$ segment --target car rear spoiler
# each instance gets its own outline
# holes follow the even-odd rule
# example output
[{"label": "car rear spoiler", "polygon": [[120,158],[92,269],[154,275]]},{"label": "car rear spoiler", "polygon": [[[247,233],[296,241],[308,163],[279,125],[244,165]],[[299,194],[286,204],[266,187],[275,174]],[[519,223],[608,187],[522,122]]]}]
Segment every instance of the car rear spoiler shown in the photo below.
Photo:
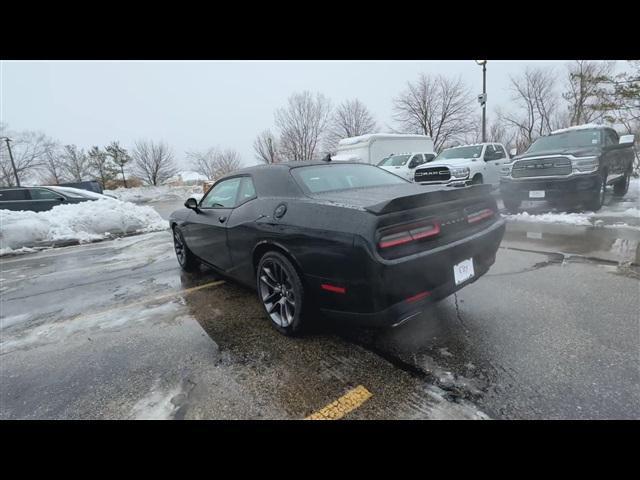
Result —
[{"label": "car rear spoiler", "polygon": [[366,210],[376,215],[381,215],[393,212],[412,209],[429,205],[454,201],[466,198],[479,197],[490,195],[492,189],[492,185],[483,184],[464,187],[445,187],[439,190],[432,191],[404,196],[365,207]]}]

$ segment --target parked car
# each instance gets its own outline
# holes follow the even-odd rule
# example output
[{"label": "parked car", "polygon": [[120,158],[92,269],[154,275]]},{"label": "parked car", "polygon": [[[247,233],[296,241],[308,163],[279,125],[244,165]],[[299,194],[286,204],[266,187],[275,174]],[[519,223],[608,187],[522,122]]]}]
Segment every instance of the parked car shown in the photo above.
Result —
[{"label": "parked car", "polygon": [[402,177],[410,181],[414,181],[414,174],[417,167],[433,160],[437,156],[433,153],[421,153],[405,153],[395,154],[388,157],[379,162],[377,166]]},{"label": "parked car", "polygon": [[49,186],[45,187],[10,187],[0,188],[0,209],[14,210],[46,211],[51,209],[57,205],[82,202],[86,201],[95,200],[104,196],[95,193],[68,187]]},{"label": "parked car", "polygon": [[460,186],[485,183],[499,186],[501,168],[511,160],[503,144],[495,143],[482,143],[473,145],[465,145],[446,149],[442,152],[427,166],[415,169],[414,181],[423,184],[441,184],[449,186]]},{"label": "parked car", "polygon": [[505,228],[488,185],[456,189],[416,185],[375,166],[354,162],[320,162],[285,163],[250,167],[221,178],[199,202],[189,197],[184,208],[173,212],[169,220],[178,261],[183,270],[192,271],[204,263],[237,281],[254,288],[272,324],[283,334],[294,334],[301,328],[308,314],[317,308],[326,315],[371,326],[390,326],[399,324],[419,314],[431,303],[446,297],[485,274],[493,263]]},{"label": "parked car", "polygon": [[511,212],[517,212],[523,200],[546,201],[557,204],[576,206],[581,204],[588,210],[597,211],[603,206],[607,185],[613,185],[613,195],[622,196],[627,193],[632,172],[634,155],[633,151],[634,135],[619,136],[614,129],[600,125],[582,125],[552,132],[550,135],[538,138],[524,153],[515,157],[511,163],[503,167],[500,188],[505,208]]},{"label": "parked car", "polygon": [[431,138],[425,135],[403,134],[382,134],[378,133],[346,138],[339,141],[336,154],[332,156],[332,160],[337,161],[355,161],[377,165],[384,159],[400,152],[419,152],[435,154],[433,142]]},{"label": "parked car", "polygon": [[89,181],[77,182],[72,182],[59,184],[59,186],[80,189],[89,191],[101,194],[103,193],[103,188],[100,182],[96,180]]}]

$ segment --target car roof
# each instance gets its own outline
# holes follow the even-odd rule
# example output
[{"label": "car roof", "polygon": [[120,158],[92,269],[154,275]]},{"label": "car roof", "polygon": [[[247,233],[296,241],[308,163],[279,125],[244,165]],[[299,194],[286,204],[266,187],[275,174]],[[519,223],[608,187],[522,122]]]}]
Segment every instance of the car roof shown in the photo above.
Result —
[{"label": "car roof", "polygon": [[359,164],[370,165],[366,163],[351,161],[329,161],[318,160],[314,161],[295,161],[266,164],[256,165],[237,170],[226,175],[222,178],[232,177],[237,175],[246,174],[268,170],[280,169],[283,170],[290,170],[293,168],[308,166],[347,164]]}]

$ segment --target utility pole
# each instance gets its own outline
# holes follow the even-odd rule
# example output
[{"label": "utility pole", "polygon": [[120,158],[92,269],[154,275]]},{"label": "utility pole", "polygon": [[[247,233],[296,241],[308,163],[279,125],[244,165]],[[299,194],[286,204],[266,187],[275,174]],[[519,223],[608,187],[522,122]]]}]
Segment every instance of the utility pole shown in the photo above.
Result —
[{"label": "utility pole", "polygon": [[11,139],[7,137],[2,138],[5,140],[9,154],[10,159],[15,178],[16,182],[16,186],[20,187],[20,183],[18,175],[15,164],[10,145]]},{"label": "utility pole", "polygon": [[487,60],[476,60],[477,64],[482,66],[483,70],[483,89],[482,94],[477,98],[482,107],[482,143],[486,143],[486,103],[487,99],[486,88],[486,66]]}]

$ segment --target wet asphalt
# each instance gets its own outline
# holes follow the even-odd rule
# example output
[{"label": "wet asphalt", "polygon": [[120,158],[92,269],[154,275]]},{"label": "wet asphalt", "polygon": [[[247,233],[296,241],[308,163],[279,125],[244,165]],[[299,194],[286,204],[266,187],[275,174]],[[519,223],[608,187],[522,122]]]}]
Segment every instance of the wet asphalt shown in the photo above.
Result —
[{"label": "wet asphalt", "polygon": [[[72,418],[95,419],[150,418],[301,419],[325,406],[360,384],[372,393],[371,398],[344,417],[350,419],[443,419],[640,418],[640,277],[638,252],[640,230],[616,226],[619,221],[613,214],[597,227],[510,222],[494,266],[486,276],[394,330],[368,330],[317,318],[309,332],[300,338],[285,338],[270,327],[254,292],[222,279],[206,268],[194,275],[181,272],[174,256],[169,232],[160,232],[87,245],[61,248],[0,260],[0,418]],[[633,194],[618,205],[611,199],[610,211],[621,211],[638,202]],[[174,206],[169,202],[155,207],[165,218]]]}]

